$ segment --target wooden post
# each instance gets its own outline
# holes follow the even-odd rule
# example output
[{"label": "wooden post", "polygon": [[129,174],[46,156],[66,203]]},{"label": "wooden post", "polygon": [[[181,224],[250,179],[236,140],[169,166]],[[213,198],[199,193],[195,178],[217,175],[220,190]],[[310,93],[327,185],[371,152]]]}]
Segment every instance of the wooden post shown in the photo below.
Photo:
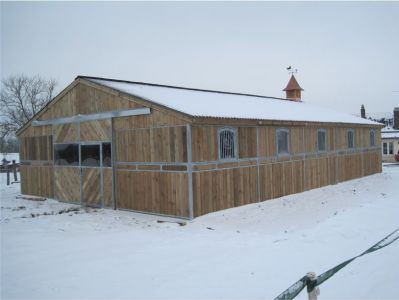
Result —
[{"label": "wooden post", "polygon": [[320,291],[318,287],[317,286],[317,280],[316,273],[312,272],[309,272],[306,274],[307,278],[307,283],[306,281],[307,286],[308,300],[317,300],[317,298],[320,294]]},{"label": "wooden post", "polygon": [[190,124],[186,124],[186,134],[187,164],[188,186],[188,206],[189,218],[191,221],[194,217],[194,213],[193,194],[193,187],[192,156],[192,143],[191,126]]},{"label": "wooden post", "polygon": [[12,160],[13,173],[14,177],[14,181],[16,182],[18,181],[17,174],[17,168],[16,161],[14,160]]},{"label": "wooden post", "polygon": [[7,165],[6,167],[7,177],[7,185],[10,185],[10,169]]}]

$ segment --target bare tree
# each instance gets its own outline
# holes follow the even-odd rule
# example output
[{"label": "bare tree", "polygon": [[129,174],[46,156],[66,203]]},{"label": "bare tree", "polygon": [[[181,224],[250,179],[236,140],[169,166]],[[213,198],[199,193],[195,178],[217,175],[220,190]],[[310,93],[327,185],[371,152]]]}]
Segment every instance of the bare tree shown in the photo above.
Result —
[{"label": "bare tree", "polygon": [[54,79],[45,79],[37,75],[30,77],[23,75],[19,75],[17,76],[11,76],[3,80],[0,95],[0,129],[1,137],[5,138],[7,136],[12,135],[29,120],[45,105],[53,98],[55,87],[57,83]]}]

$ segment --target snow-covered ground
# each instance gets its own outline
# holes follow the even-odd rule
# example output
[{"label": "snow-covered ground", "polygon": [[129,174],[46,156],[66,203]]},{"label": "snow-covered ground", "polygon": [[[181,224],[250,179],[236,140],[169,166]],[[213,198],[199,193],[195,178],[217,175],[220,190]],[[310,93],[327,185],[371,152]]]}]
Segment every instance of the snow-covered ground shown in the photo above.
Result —
[{"label": "snow-covered ground", "polygon": [[0,164],[1,164],[3,159],[5,158],[8,161],[12,162],[12,160],[16,160],[16,163],[19,163],[19,153],[0,153]]},{"label": "snow-covered ground", "polygon": [[[183,227],[176,223],[157,223],[158,220],[175,220],[130,212],[98,209],[85,209],[51,200],[40,202],[16,199],[20,185],[5,186],[4,173],[0,176],[1,211],[1,298],[154,298],[187,299],[198,298],[217,299],[248,298],[272,299],[309,271],[320,273],[362,252],[399,227],[399,165],[385,165],[382,173],[351,181],[273,200],[210,214],[188,222]],[[399,298],[399,240],[385,248],[357,259],[320,286],[320,299]],[[297,298],[307,298],[304,290]]]}]

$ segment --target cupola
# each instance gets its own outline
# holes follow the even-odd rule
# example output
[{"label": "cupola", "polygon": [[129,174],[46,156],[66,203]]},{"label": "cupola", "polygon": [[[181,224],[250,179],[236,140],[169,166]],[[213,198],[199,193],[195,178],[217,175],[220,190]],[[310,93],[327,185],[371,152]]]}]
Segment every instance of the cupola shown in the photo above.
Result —
[{"label": "cupola", "polygon": [[301,91],[303,91],[303,90],[298,83],[294,75],[291,75],[291,77],[285,89],[282,90],[286,92],[286,98],[293,101],[297,101],[300,102],[301,100]]}]

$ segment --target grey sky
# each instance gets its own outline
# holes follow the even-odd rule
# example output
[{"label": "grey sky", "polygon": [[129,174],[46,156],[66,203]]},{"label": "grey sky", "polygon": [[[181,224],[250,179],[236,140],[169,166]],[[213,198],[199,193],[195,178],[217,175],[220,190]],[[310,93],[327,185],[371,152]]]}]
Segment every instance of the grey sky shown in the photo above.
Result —
[{"label": "grey sky", "polygon": [[285,66],[292,65],[300,70],[296,78],[305,90],[303,97],[306,101],[350,113],[358,113],[361,104],[365,104],[367,112],[391,112],[394,106],[399,106],[399,87],[399,2],[202,2],[118,2],[70,2],[66,3],[32,2],[1,2],[1,77],[22,73],[29,75],[37,74],[58,79],[60,89],[65,87],[78,74],[192,87],[252,93],[280,97],[284,95],[282,91],[289,78]]}]

